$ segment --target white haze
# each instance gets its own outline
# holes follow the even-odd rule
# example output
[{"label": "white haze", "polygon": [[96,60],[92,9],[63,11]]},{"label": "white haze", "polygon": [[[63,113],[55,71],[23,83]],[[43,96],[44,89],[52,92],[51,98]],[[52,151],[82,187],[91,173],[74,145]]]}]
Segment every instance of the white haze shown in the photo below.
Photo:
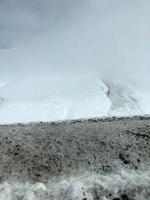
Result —
[{"label": "white haze", "polygon": [[[150,110],[149,106],[150,100],[150,81],[149,79],[150,69],[150,1],[148,0],[89,0],[18,0],[0,0],[0,104],[1,122],[7,122],[45,120],[99,116],[104,116],[108,115],[111,102],[107,97],[105,92],[102,92],[100,88],[104,91],[103,84],[100,80],[118,81],[119,84],[126,83],[133,89],[133,94],[142,110],[141,114],[149,114]],[[133,115],[139,113],[130,111],[125,114]],[[48,111],[43,111],[45,104]],[[31,110],[37,114],[31,114]],[[22,118],[23,114],[26,117]]]}]

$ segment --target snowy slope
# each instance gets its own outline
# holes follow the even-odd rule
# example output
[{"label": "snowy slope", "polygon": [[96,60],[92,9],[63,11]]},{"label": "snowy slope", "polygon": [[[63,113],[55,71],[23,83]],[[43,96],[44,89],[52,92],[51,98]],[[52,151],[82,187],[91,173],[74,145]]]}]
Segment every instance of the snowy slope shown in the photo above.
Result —
[{"label": "snowy slope", "polygon": [[[78,80],[72,77],[72,78],[61,77],[49,76],[38,77],[34,78],[32,76],[23,79],[19,79],[13,80],[5,84],[1,82],[0,95],[1,93],[0,112],[0,123],[20,122],[39,121],[60,120],[74,118],[95,117],[102,116],[106,116],[110,106],[110,102],[105,93],[98,85],[96,81],[92,83],[90,82],[88,77],[82,77]],[[100,83],[101,88],[106,86],[102,83]]]},{"label": "snowy slope", "polygon": [[149,78],[150,70],[150,28],[149,24],[150,18],[150,0],[105,1],[101,0],[73,1],[68,0],[46,1],[25,0],[27,1],[14,0],[13,2],[6,0],[0,2],[0,123],[59,120],[65,119],[110,116],[133,115],[150,114],[150,82]]},{"label": "snowy slope", "polygon": [[90,76],[82,77],[70,77],[51,75],[45,75],[34,77],[34,74],[29,77],[12,79],[8,80],[4,80],[0,82],[0,123],[24,122],[37,121],[49,121],[69,119],[86,118],[94,117],[111,116],[129,116],[134,115],[149,114],[148,110],[144,109],[146,99],[148,101],[150,96],[143,96],[143,93],[138,92],[138,99],[136,95],[135,95],[137,91],[132,88],[129,88],[129,81],[127,85],[119,83],[107,82],[105,81],[103,82],[98,79],[92,80]]}]

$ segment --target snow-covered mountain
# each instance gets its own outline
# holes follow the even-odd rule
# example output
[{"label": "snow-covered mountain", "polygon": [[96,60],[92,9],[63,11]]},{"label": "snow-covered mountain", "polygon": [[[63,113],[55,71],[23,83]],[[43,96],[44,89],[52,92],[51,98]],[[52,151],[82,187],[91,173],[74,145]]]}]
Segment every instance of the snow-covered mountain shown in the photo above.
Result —
[{"label": "snow-covered mountain", "polygon": [[40,121],[45,121],[108,116],[137,115],[150,114],[150,82],[149,78],[150,70],[150,28],[149,24],[150,18],[150,0],[144,0],[120,1],[88,0],[78,1],[62,0],[38,1],[32,0],[16,0],[12,1],[6,0],[0,0],[0,123]]},{"label": "snow-covered mountain", "polygon": [[[129,82],[126,84],[118,82],[118,83],[103,81],[99,80],[98,78],[94,80],[90,76],[74,77],[70,77],[51,75],[39,76],[35,77],[33,73],[31,76],[4,80],[0,82],[0,123],[24,122],[39,121],[49,121],[70,119],[85,118],[95,117],[112,116],[127,116],[149,114],[150,110],[144,109],[145,105],[145,101],[150,101],[150,97],[147,91],[147,96],[140,93],[135,85],[134,86]],[[147,106],[148,109],[148,103]]]}]

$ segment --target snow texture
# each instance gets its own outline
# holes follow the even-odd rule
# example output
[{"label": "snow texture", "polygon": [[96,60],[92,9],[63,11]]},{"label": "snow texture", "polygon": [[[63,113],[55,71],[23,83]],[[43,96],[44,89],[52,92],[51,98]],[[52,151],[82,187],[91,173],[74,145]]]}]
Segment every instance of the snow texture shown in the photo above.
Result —
[{"label": "snow texture", "polygon": [[12,199],[18,200],[22,199],[23,200],[84,200],[82,199],[90,200],[108,200],[121,199],[145,200],[150,200],[150,171],[146,171],[142,172],[140,171],[136,172],[132,171],[121,171],[117,174],[97,175],[93,175],[86,173],[77,177],[61,177],[52,179],[51,178],[47,184],[39,183],[33,183],[35,184],[27,183],[9,183],[5,182],[0,184],[0,200],[14,200]]}]

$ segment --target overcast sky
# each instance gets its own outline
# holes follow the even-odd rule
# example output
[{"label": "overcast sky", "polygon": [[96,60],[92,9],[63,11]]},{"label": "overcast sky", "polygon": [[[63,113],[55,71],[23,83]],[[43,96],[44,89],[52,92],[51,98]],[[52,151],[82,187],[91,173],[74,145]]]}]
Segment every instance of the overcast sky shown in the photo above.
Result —
[{"label": "overcast sky", "polygon": [[131,77],[139,77],[143,80],[149,79],[150,65],[150,0],[144,0],[71,0],[0,0],[0,72],[11,73],[17,69],[21,72],[36,70],[40,72],[47,71],[57,73],[61,73],[65,72],[78,74],[83,73],[90,73],[110,75],[124,76],[127,74]]}]

